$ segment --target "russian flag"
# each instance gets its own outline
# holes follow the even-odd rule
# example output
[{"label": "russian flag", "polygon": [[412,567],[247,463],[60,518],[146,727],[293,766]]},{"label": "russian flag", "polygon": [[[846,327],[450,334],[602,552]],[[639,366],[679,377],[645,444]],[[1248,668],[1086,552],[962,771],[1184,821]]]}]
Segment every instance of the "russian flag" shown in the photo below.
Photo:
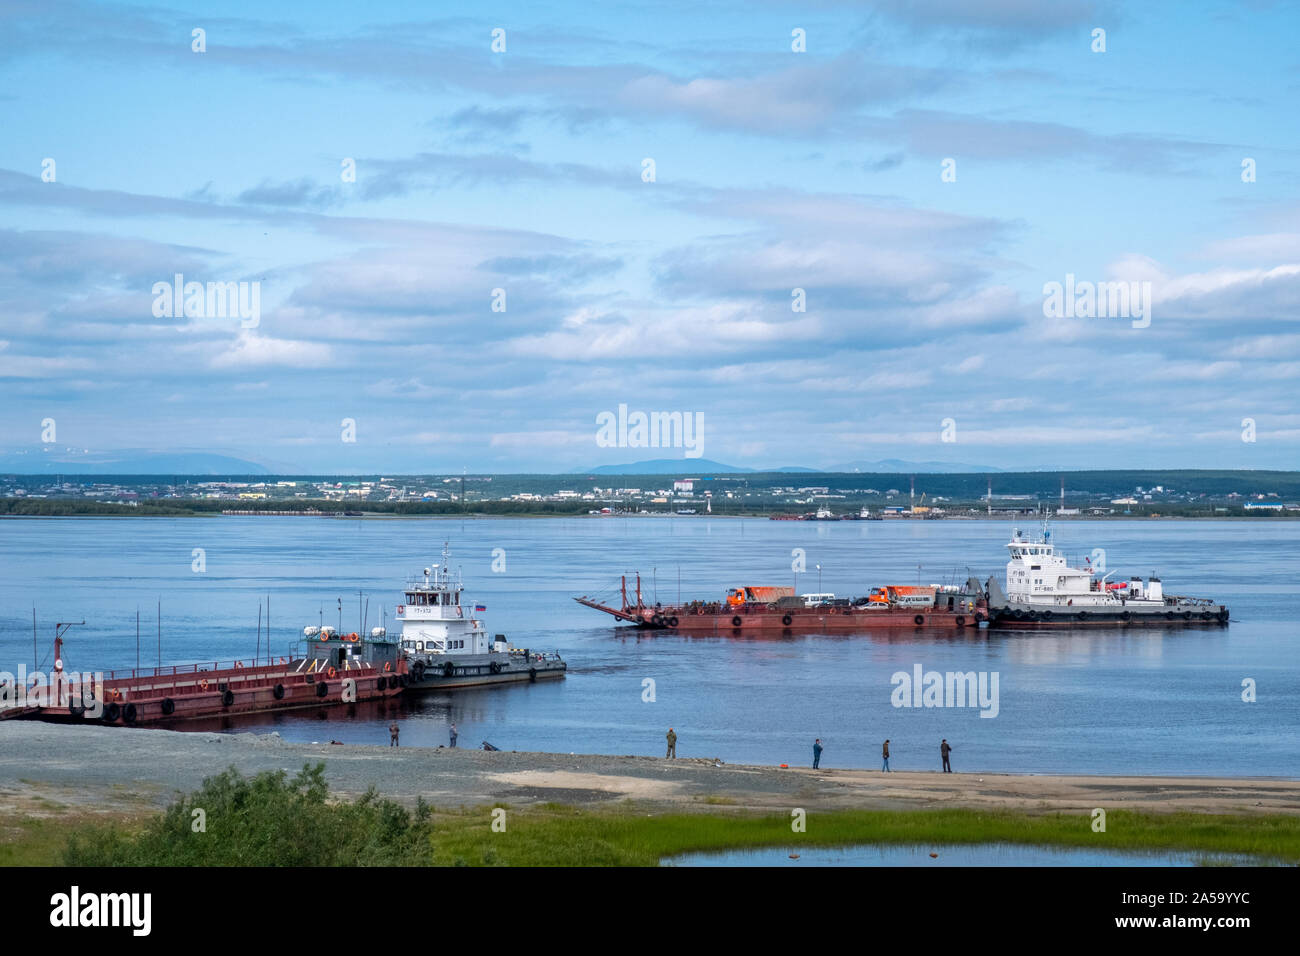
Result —
[{"label": "russian flag", "polygon": [[475,607],[475,612],[486,612],[486,606],[478,603]]}]

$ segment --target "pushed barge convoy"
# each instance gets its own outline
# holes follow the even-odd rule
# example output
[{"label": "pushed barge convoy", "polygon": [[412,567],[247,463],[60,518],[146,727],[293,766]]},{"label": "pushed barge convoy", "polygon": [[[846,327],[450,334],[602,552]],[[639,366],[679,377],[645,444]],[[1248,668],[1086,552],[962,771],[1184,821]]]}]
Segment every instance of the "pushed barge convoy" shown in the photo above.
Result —
[{"label": "pushed barge convoy", "polygon": [[633,600],[629,600],[626,576],[620,586],[621,602],[617,607],[583,595],[575,601],[640,628],[689,634],[774,635],[797,632],[859,632],[887,628],[959,629],[969,627],[1053,629],[1088,627],[1174,627],[1227,625],[1230,615],[1228,608],[1209,599],[1165,594],[1159,577],[1135,578],[1112,582],[1104,568],[1072,568],[1056,550],[1045,523],[1041,537],[1031,541],[1015,529],[1010,543],[1005,585],[992,576],[983,584],[973,577],[963,586],[886,586],[874,588],[867,597],[837,600],[832,594],[795,595],[792,587],[741,587],[730,589],[723,601],[698,601],[669,605],[644,603],[638,574]]}]

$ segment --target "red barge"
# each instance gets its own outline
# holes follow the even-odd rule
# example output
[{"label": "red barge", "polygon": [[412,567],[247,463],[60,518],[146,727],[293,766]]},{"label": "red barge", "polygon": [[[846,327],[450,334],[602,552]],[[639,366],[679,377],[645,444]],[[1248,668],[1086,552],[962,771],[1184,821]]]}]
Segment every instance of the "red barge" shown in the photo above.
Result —
[{"label": "red barge", "polygon": [[688,634],[779,634],[798,631],[851,632],[874,629],[925,628],[958,629],[977,626],[988,617],[984,594],[939,585],[924,587],[894,586],[875,588],[867,598],[835,600],[827,595],[794,596],[794,588],[742,587],[731,589],[724,600],[715,602],[697,601],[669,605],[644,603],[637,574],[633,601],[629,599],[626,576],[620,580],[621,606],[612,606],[582,595],[575,601],[640,628]]},{"label": "red barge", "polygon": [[21,689],[19,698],[0,710],[0,717],[21,717],[51,721],[93,720],[110,725],[144,725],[213,717],[345,704],[399,696],[409,682],[407,663],[396,642],[388,640],[382,628],[376,628],[369,637],[338,633],[332,628],[319,628],[299,657],[262,661],[179,665],[95,674],[65,675],[62,658],[63,640],[55,637],[55,669],[48,680]]}]

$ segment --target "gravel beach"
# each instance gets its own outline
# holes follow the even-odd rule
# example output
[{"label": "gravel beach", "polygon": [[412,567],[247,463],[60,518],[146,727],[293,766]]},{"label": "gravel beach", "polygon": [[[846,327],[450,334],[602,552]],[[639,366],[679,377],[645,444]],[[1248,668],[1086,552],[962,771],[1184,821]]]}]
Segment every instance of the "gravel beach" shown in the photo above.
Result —
[{"label": "gravel beach", "polygon": [[123,812],[165,806],[178,793],[196,789],[206,777],[232,766],[249,775],[268,770],[298,771],[306,763],[323,761],[333,793],[358,796],[372,786],[382,795],[410,804],[420,797],[434,806],[448,808],[500,802],[520,806],[542,802],[589,805],[631,799],[661,809],[700,807],[773,809],[804,808],[922,809],[948,807],[1086,812],[1096,807],[1167,811],[1300,813],[1300,781],[1274,778],[1225,779],[1182,777],[1031,776],[984,773],[897,772],[734,765],[698,758],[668,760],[651,757],[288,743],[273,734],[225,734],[61,725],[12,720],[0,723],[0,812],[47,814],[71,807],[79,811]]}]

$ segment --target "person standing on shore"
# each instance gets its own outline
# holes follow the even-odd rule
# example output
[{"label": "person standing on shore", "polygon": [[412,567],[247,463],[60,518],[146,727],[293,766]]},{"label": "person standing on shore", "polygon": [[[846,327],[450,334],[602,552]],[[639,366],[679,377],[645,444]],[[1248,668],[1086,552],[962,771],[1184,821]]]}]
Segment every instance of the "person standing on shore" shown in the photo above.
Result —
[{"label": "person standing on shore", "polygon": [[950,766],[949,755],[952,749],[945,738],[941,743],[941,753],[943,772],[952,772]]},{"label": "person standing on shore", "polygon": [[890,756],[889,745],[889,740],[885,739],[883,746],[883,761],[882,772],[890,772],[889,761]]},{"label": "person standing on shore", "polygon": [[457,744],[458,734],[456,725],[453,722],[450,726],[449,736],[450,740],[450,748],[456,748]]},{"label": "person standing on shore", "polygon": [[821,755],[824,749],[819,738],[815,740],[813,747],[813,769],[819,769],[819,763]]},{"label": "person standing on shore", "polygon": [[393,721],[390,725],[389,729],[390,733],[390,747],[399,747],[399,735],[400,729],[397,722]]},{"label": "person standing on shore", "polygon": [[666,736],[667,746],[666,758],[671,758],[675,759],[676,755],[675,747],[676,749],[677,736],[671,726]]}]

